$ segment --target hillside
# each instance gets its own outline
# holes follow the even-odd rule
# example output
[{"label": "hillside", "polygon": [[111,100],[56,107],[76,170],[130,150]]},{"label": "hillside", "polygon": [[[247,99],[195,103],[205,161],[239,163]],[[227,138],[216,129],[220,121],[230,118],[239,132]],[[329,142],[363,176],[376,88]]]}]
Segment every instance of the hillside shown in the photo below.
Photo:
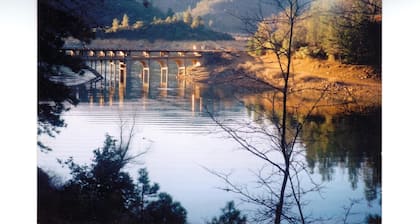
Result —
[{"label": "hillside", "polygon": [[[181,14],[177,17],[173,14],[169,17],[164,8],[166,4],[175,3],[175,1],[161,1],[166,3],[159,8],[155,7],[155,1],[148,5],[144,5],[142,0],[107,0],[95,1],[93,0],[88,3],[82,5],[84,14],[79,15],[85,18],[96,33],[96,38],[105,39],[116,38],[120,38],[129,40],[146,39],[151,41],[160,39],[163,40],[228,40],[232,39],[229,35],[222,33],[213,31],[204,25],[203,21],[193,17],[185,24],[181,22],[183,19]],[[179,7],[183,7],[198,1],[176,1]],[[67,5],[77,6],[70,0],[62,0]]]},{"label": "hillside", "polygon": [[[199,16],[203,18],[205,25],[213,29],[221,32],[238,33],[243,33],[243,22],[237,17],[248,17],[255,16],[255,12],[259,12],[259,7],[256,0],[154,0],[153,5],[165,12],[170,8],[175,12],[182,12],[191,9],[192,16]],[[272,6],[264,4],[261,5],[264,16],[268,16],[275,12]]]},{"label": "hillside", "polygon": [[167,9],[171,9],[175,12],[182,12],[188,9],[189,8],[194,8],[198,2],[202,1],[200,0],[154,0],[152,5],[158,8],[164,12],[166,12],[169,10]]},{"label": "hillside", "polygon": [[[307,114],[316,101],[319,107],[312,111],[313,114],[328,114],[332,115],[353,112],[365,112],[372,108],[380,107],[382,100],[382,91],[380,75],[373,67],[362,65],[348,65],[335,61],[322,60],[310,58],[293,58],[292,75],[289,84],[291,90],[293,94],[289,95],[288,103],[292,110],[298,109],[300,113]],[[239,89],[245,93],[258,91],[263,92],[271,89],[257,81],[252,77],[256,77],[276,86],[282,86],[282,81],[278,73],[280,69],[274,54],[269,54],[262,56],[251,56],[244,52],[238,53],[223,53],[203,54],[203,67],[190,68],[194,75],[187,77],[195,82],[200,82],[215,86],[223,85],[233,88]],[[245,103],[259,101],[261,96],[251,96],[243,99]],[[270,108],[269,101],[262,102],[266,103],[266,108]],[[322,99],[318,102],[321,92],[323,95]]]},{"label": "hillside", "polygon": [[233,38],[227,34],[214,31],[202,26],[194,28],[182,22],[176,22],[174,23],[166,23],[152,24],[146,25],[138,29],[131,29],[123,30],[116,32],[103,32],[97,31],[96,37],[100,39],[114,39],[139,40],[139,39],[148,40],[152,42],[158,40],[178,41],[179,40],[232,40]]},{"label": "hillside", "polygon": [[244,22],[239,19],[244,17],[250,18],[251,17],[255,17],[261,6],[261,11],[264,16],[269,16],[277,11],[272,6],[265,4],[258,5],[258,1],[252,0],[214,0],[210,1],[202,1],[197,4],[195,8],[192,9],[192,16],[201,16],[207,23],[211,27],[216,30],[224,32],[232,32],[239,33],[244,32]]},{"label": "hillside", "polygon": [[88,15],[96,20],[96,24],[100,26],[106,26],[112,23],[114,18],[122,18],[126,13],[132,22],[139,21],[151,21],[155,17],[161,18],[165,16],[160,9],[150,6],[146,8],[141,2],[134,0],[103,0],[103,1],[89,7],[86,11],[89,15]]}]

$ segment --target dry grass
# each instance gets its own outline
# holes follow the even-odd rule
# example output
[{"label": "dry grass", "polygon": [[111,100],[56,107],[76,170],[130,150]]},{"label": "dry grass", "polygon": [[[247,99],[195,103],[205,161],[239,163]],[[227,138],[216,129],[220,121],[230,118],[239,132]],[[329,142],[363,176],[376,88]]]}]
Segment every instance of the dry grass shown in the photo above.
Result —
[{"label": "dry grass", "polygon": [[[374,69],[368,66],[352,65],[346,65],[330,61],[311,59],[293,59],[292,72],[289,84],[291,88],[291,93],[288,101],[290,110],[297,111],[302,114],[307,113],[316,103],[316,107],[312,112],[316,114],[332,114],[351,112],[363,112],[372,108],[381,107],[382,88],[380,74],[376,74]],[[232,82],[238,87],[250,88],[267,90],[265,88],[259,88],[258,83],[242,79],[238,79],[239,74],[244,71],[250,75],[256,76],[276,86],[283,87],[279,66],[273,55],[268,55],[261,57],[251,57],[244,53],[233,57],[230,55],[220,55],[217,60],[213,60],[208,65],[197,70],[200,75],[194,77],[194,81],[205,82],[210,84]],[[249,96],[244,98],[251,103],[259,100],[259,104],[267,106],[271,103],[260,96]]]}]

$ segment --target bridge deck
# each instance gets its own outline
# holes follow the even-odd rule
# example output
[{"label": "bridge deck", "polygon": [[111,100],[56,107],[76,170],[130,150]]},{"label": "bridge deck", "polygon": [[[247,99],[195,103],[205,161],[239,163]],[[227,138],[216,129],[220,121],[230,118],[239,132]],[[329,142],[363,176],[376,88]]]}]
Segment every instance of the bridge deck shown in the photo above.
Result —
[{"label": "bridge deck", "polygon": [[68,47],[61,49],[64,50],[85,51],[111,51],[116,52],[120,51],[125,52],[169,52],[192,53],[196,52],[197,53],[214,53],[233,52],[244,52],[244,50],[230,49],[193,49],[189,50],[183,49],[157,49],[137,48],[91,48],[75,47],[73,48]]},{"label": "bridge deck", "polygon": [[87,60],[176,60],[193,59],[197,59],[203,57],[200,55],[195,56],[191,55],[188,55],[184,56],[148,56],[150,57],[142,56],[81,56],[82,59]]}]

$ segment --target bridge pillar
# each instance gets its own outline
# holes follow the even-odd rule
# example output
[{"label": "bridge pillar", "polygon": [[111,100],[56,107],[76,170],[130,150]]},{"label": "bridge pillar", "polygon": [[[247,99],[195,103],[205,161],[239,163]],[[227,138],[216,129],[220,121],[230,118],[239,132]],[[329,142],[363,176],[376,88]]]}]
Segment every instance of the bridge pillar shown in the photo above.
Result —
[{"label": "bridge pillar", "polygon": [[112,60],[110,60],[109,65],[110,76],[109,81],[110,82],[109,85],[110,87],[115,88],[115,76],[116,66],[114,61]]},{"label": "bridge pillar", "polygon": [[143,90],[147,92],[149,91],[150,74],[150,72],[149,67],[144,67],[143,70],[142,74],[142,78]]},{"label": "bridge pillar", "polygon": [[186,73],[186,67],[184,66],[180,67],[178,67],[178,75],[184,75],[185,77]]},{"label": "bridge pillar", "polygon": [[109,97],[108,95],[109,99],[108,98],[109,102],[109,106],[112,106],[113,104],[114,97],[115,93],[115,89],[112,87],[110,87],[109,90]]},{"label": "bridge pillar", "polygon": [[105,101],[104,96],[104,91],[105,90],[101,89],[98,94],[98,102],[100,106],[103,106]]},{"label": "bridge pillar", "polygon": [[181,78],[179,79],[178,80],[178,96],[182,97],[182,99],[185,95],[186,85],[186,80],[185,78]]},{"label": "bridge pillar", "polygon": [[103,61],[104,69],[104,88],[107,89],[107,61],[105,60]]},{"label": "bridge pillar", "polygon": [[140,62],[142,65],[142,73],[140,75],[141,80],[142,78],[143,91],[145,92],[149,92],[150,73],[150,61],[140,61]]},{"label": "bridge pillar", "polygon": [[[100,72],[99,72],[102,76],[104,73],[104,65],[103,60],[98,61],[100,62]],[[101,80],[100,82],[101,84],[101,88],[102,88],[104,87],[106,83],[105,80]]]},{"label": "bridge pillar", "polygon": [[118,90],[119,90],[118,94],[119,102],[119,107],[123,107],[124,100],[125,94],[125,87],[123,86],[119,86]]},{"label": "bridge pillar", "polygon": [[193,88],[194,88],[191,98],[191,110],[194,112],[198,110],[200,112],[204,111],[203,110],[203,104],[201,94],[200,86],[195,85]]},{"label": "bridge pillar", "polygon": [[127,73],[126,75],[127,68],[125,63],[121,61],[119,63],[119,86],[121,86],[125,87],[126,85],[126,79]]},{"label": "bridge pillar", "polygon": [[161,83],[160,81],[161,87],[163,87],[167,88],[168,86],[168,68],[166,65],[165,67],[161,67]]},{"label": "bridge pillar", "polygon": [[[186,61],[185,59],[181,60],[183,59],[179,59],[175,60],[175,61],[178,68],[178,71],[177,75],[184,75],[185,77],[186,73]],[[178,52],[178,55],[182,56],[184,55],[180,55]]]},{"label": "bridge pillar", "polygon": [[118,61],[114,61],[113,72],[114,74],[113,79],[113,83],[115,89],[117,85],[117,80],[118,76],[117,73],[117,69]]},{"label": "bridge pillar", "polygon": [[167,88],[168,86],[168,59],[162,59],[164,60],[159,60],[158,63],[160,64],[161,72],[161,79],[160,86],[163,88]]}]

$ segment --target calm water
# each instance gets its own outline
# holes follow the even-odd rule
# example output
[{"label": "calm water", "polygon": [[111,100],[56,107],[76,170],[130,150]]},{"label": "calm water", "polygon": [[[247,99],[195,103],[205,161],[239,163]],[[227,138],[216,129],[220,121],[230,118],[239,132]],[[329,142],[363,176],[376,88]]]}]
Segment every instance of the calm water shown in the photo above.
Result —
[{"label": "calm water", "polygon": [[[135,117],[136,137],[132,145],[132,151],[148,150],[147,154],[128,166],[127,170],[134,175],[139,167],[147,167],[151,180],[160,184],[161,190],[169,193],[187,209],[189,223],[204,223],[220,213],[220,209],[230,200],[235,200],[246,215],[254,207],[241,203],[237,195],[217,189],[225,186],[221,180],[206,171],[204,167],[218,171],[232,173],[232,178],[239,183],[249,183],[256,180],[253,173],[264,164],[248,153],[241,150],[237,143],[227,137],[208,116],[207,110],[225,119],[248,122],[252,121],[254,116],[236,99],[232,95],[233,89],[211,88],[197,84],[187,83],[176,78],[176,65],[170,63],[168,85],[161,85],[160,71],[157,64],[152,63],[149,91],[146,91],[139,76],[141,67],[139,62],[128,63],[126,87],[110,92],[108,85],[105,89],[100,83],[82,85],[75,89],[81,101],[78,106],[65,113],[63,117],[68,125],[56,138],[41,137],[43,141],[52,148],[52,152],[39,154],[38,163],[40,167],[60,175],[63,179],[68,178],[68,171],[57,163],[56,159],[65,159],[71,156],[79,163],[89,163],[94,149],[102,146],[105,134],[119,136],[120,120],[130,123]],[[353,222],[362,222],[368,214],[381,214],[381,166],[380,111],[369,115],[325,116],[313,117],[305,127],[301,137],[304,141],[299,147],[305,149],[304,157],[299,158],[308,165],[311,177],[316,181],[323,184],[324,188],[321,193],[307,195],[305,199],[310,204],[304,209],[307,214],[311,213],[315,217],[332,218],[327,223],[339,223],[344,215],[344,206],[350,205],[350,199],[356,199],[360,201],[352,208],[349,220]]]}]

